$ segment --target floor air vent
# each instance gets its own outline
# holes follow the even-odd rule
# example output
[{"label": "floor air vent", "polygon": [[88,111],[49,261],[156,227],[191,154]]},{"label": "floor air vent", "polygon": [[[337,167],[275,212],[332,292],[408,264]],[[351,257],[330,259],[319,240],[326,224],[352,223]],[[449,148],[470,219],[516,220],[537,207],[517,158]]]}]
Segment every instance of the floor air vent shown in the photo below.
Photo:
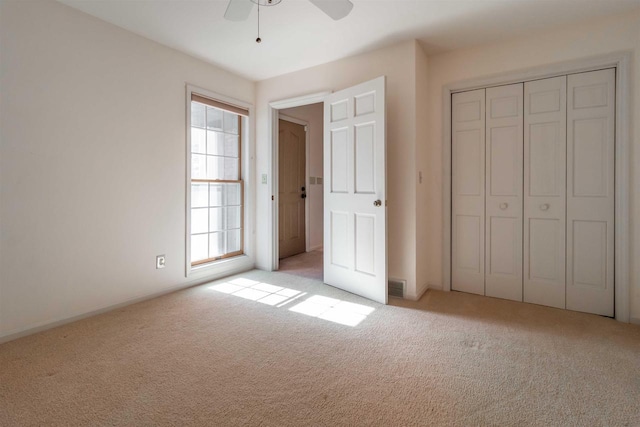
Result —
[{"label": "floor air vent", "polygon": [[401,280],[397,280],[391,279],[388,283],[388,295],[392,297],[404,298],[405,288],[406,282]]}]

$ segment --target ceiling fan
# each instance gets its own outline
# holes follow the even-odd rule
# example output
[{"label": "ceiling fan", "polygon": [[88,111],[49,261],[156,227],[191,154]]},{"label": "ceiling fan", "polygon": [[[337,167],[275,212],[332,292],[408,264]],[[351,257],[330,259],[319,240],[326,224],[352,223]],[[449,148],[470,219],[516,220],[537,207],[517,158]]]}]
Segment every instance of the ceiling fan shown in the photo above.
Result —
[{"label": "ceiling fan", "polygon": [[[230,0],[224,16],[227,20],[234,21],[243,21],[249,18],[250,13],[255,5],[262,6],[275,6],[283,0]],[[347,16],[351,11],[353,7],[353,3],[349,0],[308,0],[313,4],[334,20],[339,20]]]}]

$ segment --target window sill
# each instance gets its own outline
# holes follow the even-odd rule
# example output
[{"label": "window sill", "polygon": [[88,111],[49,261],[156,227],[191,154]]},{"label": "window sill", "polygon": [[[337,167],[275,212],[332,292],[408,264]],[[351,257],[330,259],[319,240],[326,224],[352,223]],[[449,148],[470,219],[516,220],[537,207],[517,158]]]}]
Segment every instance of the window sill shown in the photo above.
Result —
[{"label": "window sill", "polygon": [[230,258],[222,259],[205,264],[194,266],[188,266],[186,276],[195,279],[213,277],[213,276],[220,277],[237,273],[251,269],[255,266],[252,258],[245,254]]}]

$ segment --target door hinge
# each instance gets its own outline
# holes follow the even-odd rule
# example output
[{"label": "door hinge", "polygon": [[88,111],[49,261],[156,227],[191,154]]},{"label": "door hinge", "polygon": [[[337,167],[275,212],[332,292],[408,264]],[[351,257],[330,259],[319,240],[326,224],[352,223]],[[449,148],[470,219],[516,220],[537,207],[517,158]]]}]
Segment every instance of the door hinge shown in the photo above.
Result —
[{"label": "door hinge", "polygon": [[274,195],[272,195],[271,198],[272,201],[274,201]]}]

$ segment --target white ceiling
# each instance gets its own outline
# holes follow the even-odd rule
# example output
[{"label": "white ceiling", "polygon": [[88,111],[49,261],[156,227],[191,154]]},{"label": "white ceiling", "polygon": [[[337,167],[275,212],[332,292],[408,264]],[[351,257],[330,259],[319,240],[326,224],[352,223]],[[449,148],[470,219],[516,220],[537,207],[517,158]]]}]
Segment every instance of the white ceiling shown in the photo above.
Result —
[{"label": "white ceiling", "polygon": [[255,7],[246,22],[230,22],[223,18],[227,2],[222,0],[60,0],[63,3],[148,38],[219,66],[253,80],[260,80],[313,66],[393,44],[406,39],[418,39],[427,53],[436,53],[531,33],[547,28],[602,16],[619,14],[640,8],[640,0],[352,0],[354,7],[350,15],[339,21],[332,20],[307,0],[284,0],[279,5],[261,9],[261,44],[256,43],[257,12]]}]

